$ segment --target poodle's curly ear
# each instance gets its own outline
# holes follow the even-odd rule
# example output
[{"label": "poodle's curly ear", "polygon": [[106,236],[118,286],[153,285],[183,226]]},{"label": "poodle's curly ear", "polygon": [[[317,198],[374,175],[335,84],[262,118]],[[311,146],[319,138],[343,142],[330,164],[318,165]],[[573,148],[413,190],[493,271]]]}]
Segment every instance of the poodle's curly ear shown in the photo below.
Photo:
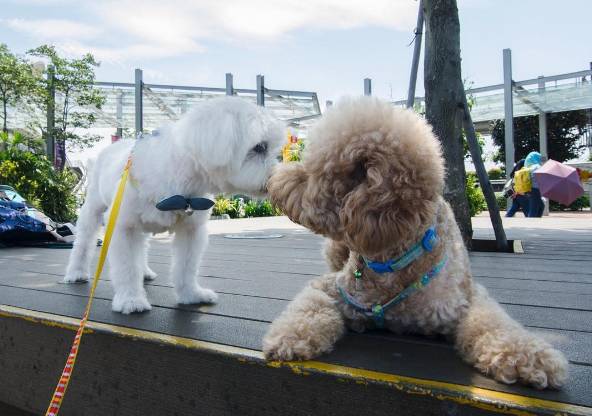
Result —
[{"label": "poodle's curly ear", "polygon": [[443,163],[435,158],[436,166],[421,166],[418,159],[404,157],[404,153],[389,152],[388,146],[384,146],[381,151],[376,150],[366,154],[362,162],[363,178],[344,198],[339,214],[344,231],[344,241],[351,247],[367,255],[380,254],[390,249],[395,245],[417,238],[434,219],[442,186]]},{"label": "poodle's curly ear", "polygon": [[332,193],[332,184],[326,179],[314,178],[305,169],[304,165],[300,162],[290,162],[292,163],[278,165],[268,183],[268,189],[272,203],[279,207],[291,220],[308,228],[315,232],[334,238],[338,238],[341,228],[338,213],[338,203]]}]

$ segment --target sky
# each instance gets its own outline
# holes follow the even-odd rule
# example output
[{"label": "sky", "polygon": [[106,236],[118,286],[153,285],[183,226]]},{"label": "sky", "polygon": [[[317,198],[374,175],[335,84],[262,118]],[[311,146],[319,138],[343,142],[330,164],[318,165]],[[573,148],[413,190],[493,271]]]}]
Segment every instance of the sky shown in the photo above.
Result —
[{"label": "sky", "polygon": [[[316,91],[321,102],[363,92],[363,78],[373,78],[373,95],[400,100],[406,96],[413,47],[408,45],[412,42],[418,4],[416,0],[219,0],[182,1],[176,0],[96,0],[0,0],[0,40],[18,54],[44,43],[55,44],[64,54],[75,56],[90,51],[102,62],[96,77],[104,81],[133,81],[133,68],[143,68],[145,82],[208,86],[223,86],[226,71],[234,74],[235,88],[254,88],[256,74],[264,74],[268,88]],[[592,1],[586,0],[458,0],[461,28],[462,75],[477,87],[502,82],[502,49],[511,47],[513,56],[513,75],[516,80],[588,69],[592,60],[592,44],[589,39],[589,20],[592,13]],[[423,94],[422,72],[420,68],[417,92]]]},{"label": "sky", "polygon": [[[96,75],[99,81],[133,82],[133,68],[143,68],[146,83],[210,86],[224,87],[225,72],[233,72],[235,88],[255,88],[256,74],[264,74],[267,88],[316,91],[322,103],[363,92],[363,78],[372,78],[373,95],[400,100],[406,97],[413,49],[411,43],[417,15],[417,0],[155,0],[0,0],[0,42],[6,43],[13,52],[23,54],[29,49],[45,43],[54,44],[64,55],[77,56],[91,51],[101,63]],[[592,60],[592,45],[589,32],[592,0],[458,0],[461,29],[461,49],[463,77],[476,87],[503,82],[502,49],[512,48],[513,78],[518,80],[588,69]],[[423,95],[423,73],[420,66],[416,95]]]}]

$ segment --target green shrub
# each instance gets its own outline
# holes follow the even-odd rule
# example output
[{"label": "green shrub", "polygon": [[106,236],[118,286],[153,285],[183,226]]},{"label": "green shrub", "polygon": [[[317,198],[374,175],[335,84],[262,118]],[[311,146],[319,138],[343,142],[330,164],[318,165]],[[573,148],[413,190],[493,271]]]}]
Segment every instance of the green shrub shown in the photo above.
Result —
[{"label": "green shrub", "polygon": [[77,200],[73,190],[79,179],[74,173],[66,169],[62,171],[56,171],[48,159],[43,155],[36,154],[13,145],[7,144],[0,152],[0,183],[14,187],[24,198],[55,221],[64,222],[74,221],[76,217]]},{"label": "green shrub", "polygon": [[496,201],[498,206],[500,210],[506,210],[507,208],[507,198],[504,197],[501,193],[497,193],[496,196]]},{"label": "green shrub", "polygon": [[471,216],[474,216],[481,212],[487,208],[486,202],[484,196],[480,187],[478,186],[476,176],[473,172],[468,172],[466,178],[466,195],[468,200],[470,213]]},{"label": "green shrub", "polygon": [[494,167],[487,172],[489,179],[492,180],[504,179],[505,177],[504,173],[502,169],[497,167]]},{"label": "green shrub", "polygon": [[251,200],[245,204],[245,217],[258,217],[275,216],[282,215],[281,211],[277,208],[272,205],[270,201],[266,200],[260,201]]},{"label": "green shrub", "polygon": [[220,216],[226,214],[230,215],[230,212],[235,212],[235,209],[232,203],[232,201],[226,198],[222,195],[218,195],[215,199],[214,204],[212,211],[212,215],[216,216]]},{"label": "green shrub", "polygon": [[568,206],[559,203],[554,201],[550,201],[549,207],[551,211],[577,211],[586,208],[590,207],[590,200],[587,195],[583,195],[576,199],[573,203]]}]

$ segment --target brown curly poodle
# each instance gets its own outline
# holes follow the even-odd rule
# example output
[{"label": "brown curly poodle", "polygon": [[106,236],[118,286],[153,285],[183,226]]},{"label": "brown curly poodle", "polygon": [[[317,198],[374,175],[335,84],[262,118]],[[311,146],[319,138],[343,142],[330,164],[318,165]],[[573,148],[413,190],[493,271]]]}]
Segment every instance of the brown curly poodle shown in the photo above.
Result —
[{"label": "brown curly poodle", "polygon": [[280,360],[309,359],[329,351],[348,327],[356,331],[379,326],[397,333],[443,334],[452,338],[460,355],[482,372],[504,383],[522,382],[540,388],[561,386],[567,378],[568,363],[562,353],[512,319],[472,278],[468,256],[451,208],[442,196],[445,172],[440,146],[429,125],[412,111],[397,109],[387,102],[368,97],[347,100],[330,110],[310,133],[310,144],[303,162],[283,165],[276,170],[268,185],[272,200],[294,221],[328,238],[325,253],[332,272],[313,280],[272,324],[263,341],[263,349],[267,358]]}]

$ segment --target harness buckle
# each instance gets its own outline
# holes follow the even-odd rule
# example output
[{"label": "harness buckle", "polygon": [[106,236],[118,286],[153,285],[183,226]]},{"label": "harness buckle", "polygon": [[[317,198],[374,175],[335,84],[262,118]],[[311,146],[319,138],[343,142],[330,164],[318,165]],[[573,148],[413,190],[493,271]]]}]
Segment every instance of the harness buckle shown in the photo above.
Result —
[{"label": "harness buckle", "polygon": [[393,271],[391,267],[394,261],[390,260],[386,262],[367,261],[366,265],[375,272],[378,273],[388,273]]},{"label": "harness buckle", "polygon": [[372,308],[372,316],[376,325],[378,328],[382,328],[384,325],[384,310],[383,306],[379,304],[375,304]]},{"label": "harness buckle", "polygon": [[433,252],[434,247],[437,243],[437,235],[434,227],[430,227],[426,232],[424,235],[422,239],[421,244],[425,251],[429,252]]}]

